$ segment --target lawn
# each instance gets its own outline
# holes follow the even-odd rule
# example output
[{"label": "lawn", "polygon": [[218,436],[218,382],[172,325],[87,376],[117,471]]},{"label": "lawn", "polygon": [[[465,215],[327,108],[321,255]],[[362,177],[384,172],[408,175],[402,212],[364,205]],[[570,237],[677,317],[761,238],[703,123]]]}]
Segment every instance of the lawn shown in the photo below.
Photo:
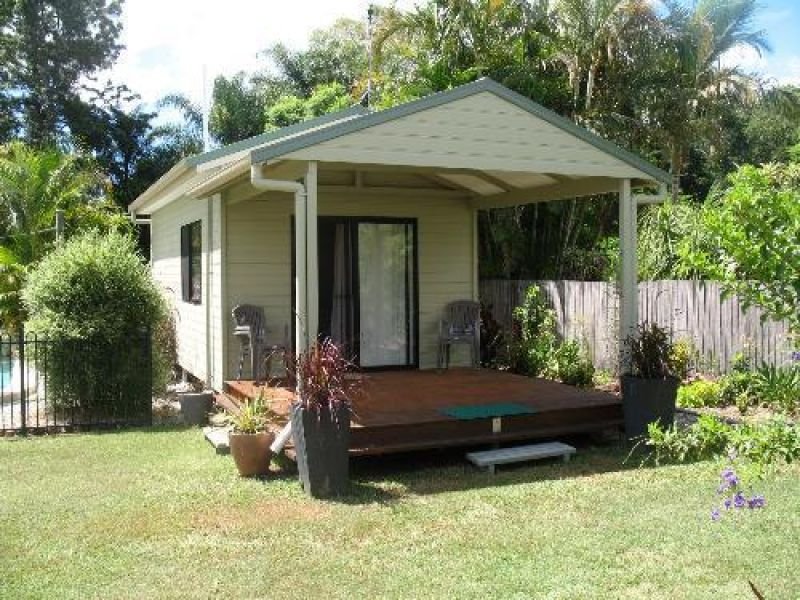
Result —
[{"label": "lawn", "polygon": [[338,503],[307,500],[291,474],[265,482],[238,480],[230,457],[216,457],[195,429],[0,440],[0,598],[56,597],[63,598],[221,597],[326,598],[751,598],[746,579],[753,579],[769,599],[800,597],[797,542],[800,531],[800,467],[785,468],[758,488],[767,495],[768,507],[713,524],[709,517],[720,465],[711,462],[655,468],[622,465],[626,452],[618,448],[583,448],[570,465],[551,463],[501,470],[495,478],[465,468],[456,454],[417,457],[413,466],[396,459],[356,464],[354,496]]}]

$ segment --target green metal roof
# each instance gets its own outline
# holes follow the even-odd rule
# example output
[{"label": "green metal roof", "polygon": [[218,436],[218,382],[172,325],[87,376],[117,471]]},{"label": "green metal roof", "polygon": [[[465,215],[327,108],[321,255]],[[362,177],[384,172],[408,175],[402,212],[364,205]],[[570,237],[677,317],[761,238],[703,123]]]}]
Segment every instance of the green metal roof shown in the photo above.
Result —
[{"label": "green metal roof", "polygon": [[[634,154],[576,124],[539,104],[488,78],[483,78],[474,82],[441,92],[385,110],[371,113],[317,130],[297,135],[303,128],[292,131],[287,128],[271,133],[276,136],[265,141],[273,142],[268,147],[254,149],[251,153],[251,163],[256,164],[336,138],[483,92],[490,92],[541,119],[586,142],[648,175],[657,181],[667,184],[671,181],[669,174]],[[314,126],[309,121],[302,124],[307,130]],[[288,135],[295,136],[283,141],[279,139]]]},{"label": "green metal roof", "polygon": [[243,151],[249,150],[265,144],[271,143],[282,138],[298,135],[307,130],[313,129],[335,121],[369,114],[369,110],[359,104],[346,109],[330,113],[295,124],[249,138],[200,154],[186,158],[186,166],[193,167]]}]

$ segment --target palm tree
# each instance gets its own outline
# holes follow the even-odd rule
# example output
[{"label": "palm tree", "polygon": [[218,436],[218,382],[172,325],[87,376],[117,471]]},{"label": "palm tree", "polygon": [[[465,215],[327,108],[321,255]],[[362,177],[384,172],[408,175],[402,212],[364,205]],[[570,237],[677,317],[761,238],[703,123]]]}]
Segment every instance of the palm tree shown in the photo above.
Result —
[{"label": "palm tree", "polygon": [[556,59],[566,67],[573,99],[573,110],[577,112],[581,109],[581,94],[583,97],[583,110],[588,112],[591,108],[598,74],[604,63],[613,60],[618,38],[632,7],[642,4],[641,0],[556,0],[555,7],[557,38],[557,45]]},{"label": "palm tree", "polygon": [[54,149],[36,150],[19,141],[0,146],[0,325],[7,331],[17,329],[24,320],[24,310],[20,301],[20,292],[30,267],[40,260],[55,243],[54,221],[57,210],[64,210],[71,222],[82,219],[87,204],[99,197],[104,185],[101,175],[80,157],[64,154]]},{"label": "palm tree", "polygon": [[179,156],[183,157],[202,152],[204,148],[204,136],[203,109],[183,94],[169,94],[160,99],[156,107],[161,110],[166,109],[176,111],[180,117],[179,121],[165,124],[155,128],[151,135],[153,139],[158,139],[170,145]]},{"label": "palm tree", "polygon": [[758,7],[755,0],[699,0],[692,11],[671,0],[666,4],[669,12],[664,21],[666,43],[661,65],[664,77],[650,118],[657,130],[668,155],[673,183],[672,192],[674,201],[679,197],[681,173],[691,141],[701,133],[713,140],[715,131],[714,118],[717,110],[727,101],[741,102],[751,98],[755,91],[755,80],[736,66],[728,66],[725,59],[733,50],[750,49],[760,54],[771,50],[764,31],[755,29],[754,25]]}]

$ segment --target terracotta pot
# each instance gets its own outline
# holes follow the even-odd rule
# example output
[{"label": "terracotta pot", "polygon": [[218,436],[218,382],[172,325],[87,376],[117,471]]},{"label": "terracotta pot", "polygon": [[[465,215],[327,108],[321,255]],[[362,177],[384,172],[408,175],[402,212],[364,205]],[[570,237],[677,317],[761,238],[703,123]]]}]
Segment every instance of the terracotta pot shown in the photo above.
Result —
[{"label": "terracotta pot", "polygon": [[244,477],[262,476],[268,474],[272,455],[270,447],[276,437],[270,432],[261,432],[254,434],[237,433],[231,432],[229,436],[229,442],[230,450],[240,475]]}]

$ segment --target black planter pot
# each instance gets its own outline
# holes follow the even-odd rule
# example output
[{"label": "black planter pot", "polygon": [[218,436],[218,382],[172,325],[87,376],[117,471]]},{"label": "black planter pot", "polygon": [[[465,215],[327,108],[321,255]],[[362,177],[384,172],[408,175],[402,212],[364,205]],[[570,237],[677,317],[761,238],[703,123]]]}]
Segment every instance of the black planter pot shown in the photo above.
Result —
[{"label": "black planter pot", "polygon": [[313,497],[322,498],[346,493],[349,483],[350,409],[342,406],[334,416],[327,409],[316,412],[307,410],[295,405],[292,410],[292,431],[299,476],[305,491]]},{"label": "black planter pot", "polygon": [[179,394],[179,401],[183,420],[186,425],[206,425],[208,422],[208,414],[211,409],[213,401],[213,393],[209,392],[187,393]]},{"label": "black planter pot", "polygon": [[679,379],[671,377],[664,379],[647,379],[626,375],[621,378],[622,388],[624,418],[626,435],[629,439],[643,436],[647,434],[648,424],[658,421],[665,427],[671,426],[674,421],[677,392],[679,383]]}]

